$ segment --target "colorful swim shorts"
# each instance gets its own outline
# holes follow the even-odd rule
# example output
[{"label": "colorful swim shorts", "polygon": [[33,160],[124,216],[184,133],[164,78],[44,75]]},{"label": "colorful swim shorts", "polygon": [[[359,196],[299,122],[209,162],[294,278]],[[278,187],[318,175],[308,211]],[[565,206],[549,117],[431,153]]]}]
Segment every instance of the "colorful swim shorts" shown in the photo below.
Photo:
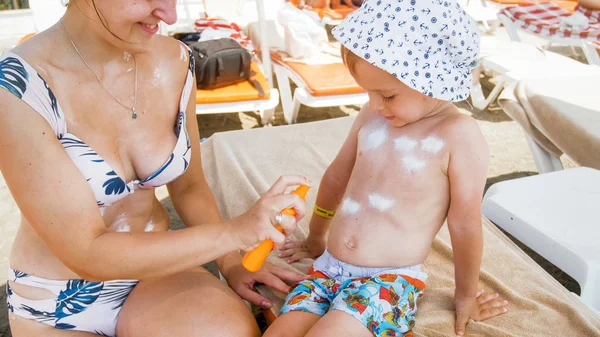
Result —
[{"label": "colorful swim shorts", "polygon": [[412,329],[415,323],[414,315],[417,310],[416,299],[422,296],[425,284],[428,275],[420,270],[420,265],[400,268],[366,268],[355,266],[339,261],[329,254],[327,249],[322,256],[315,262],[309,273],[311,278],[297,284],[288,294],[284,305],[281,310],[281,314],[293,311],[299,311],[308,312],[322,316],[331,310],[338,310],[348,313],[360,321],[376,336],[412,336]]}]

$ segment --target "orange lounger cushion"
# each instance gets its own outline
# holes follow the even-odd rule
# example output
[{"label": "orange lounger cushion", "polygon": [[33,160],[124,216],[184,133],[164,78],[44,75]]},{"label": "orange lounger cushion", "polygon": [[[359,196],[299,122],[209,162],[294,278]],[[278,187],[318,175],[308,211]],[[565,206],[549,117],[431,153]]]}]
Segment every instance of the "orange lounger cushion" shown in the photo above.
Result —
[{"label": "orange lounger cushion", "polygon": [[20,39],[17,43],[17,45],[18,45],[26,41],[32,37],[36,35],[36,33],[31,33],[27,34]]},{"label": "orange lounger cushion", "polygon": [[196,104],[203,104],[226,103],[254,100],[270,100],[270,87],[266,78],[255,61],[251,66],[252,70],[257,74],[252,78],[259,82],[265,94],[263,97],[260,97],[257,89],[248,81],[241,82],[237,84],[211,90],[197,90],[196,95]]},{"label": "orange lounger cushion", "polygon": [[335,20],[342,20],[351,13],[358,8],[353,8],[345,6],[340,6],[339,8],[331,9],[325,9],[321,8],[313,9],[319,16],[320,18],[327,17],[328,17]]},{"label": "orange lounger cushion", "polygon": [[578,3],[576,1],[564,0],[555,0],[551,2],[555,3],[558,6],[571,13],[575,11]]},{"label": "orange lounger cushion", "polygon": [[[349,7],[345,5],[341,5],[333,9],[327,8],[311,8],[311,10],[315,12],[321,19],[325,16],[335,20],[341,20],[358,8],[359,7],[353,8]],[[297,0],[291,0],[290,2],[295,6],[299,5]]]},{"label": "orange lounger cushion", "polygon": [[297,62],[284,61],[282,56],[276,53],[272,53],[272,60],[278,64],[287,67],[301,78],[305,85],[305,89],[313,96],[325,96],[351,94],[363,93],[364,91],[354,80],[345,66],[341,63],[325,64],[309,65]]}]

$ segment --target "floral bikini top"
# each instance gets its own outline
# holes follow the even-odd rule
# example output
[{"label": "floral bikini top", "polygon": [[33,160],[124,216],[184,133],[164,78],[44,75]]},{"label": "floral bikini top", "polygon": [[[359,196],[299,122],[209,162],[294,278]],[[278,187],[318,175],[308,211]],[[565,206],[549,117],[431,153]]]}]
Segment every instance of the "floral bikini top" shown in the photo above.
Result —
[{"label": "floral bikini top", "polygon": [[175,148],[164,164],[155,172],[145,179],[126,182],[88,145],[76,136],[68,132],[65,118],[61,108],[55,96],[43,78],[23,59],[14,53],[6,52],[0,56],[0,88],[4,88],[22,100],[46,119],[69,156],[86,179],[92,189],[99,207],[103,208],[121,200],[138,189],[145,189],[158,187],[166,184],[181,176],[186,170],[190,161],[191,153],[191,144],[186,128],[186,116],[185,111],[191,93],[194,86],[193,79],[194,59],[189,50],[189,64],[187,76],[179,104],[178,117],[174,126],[174,132],[177,137]]}]

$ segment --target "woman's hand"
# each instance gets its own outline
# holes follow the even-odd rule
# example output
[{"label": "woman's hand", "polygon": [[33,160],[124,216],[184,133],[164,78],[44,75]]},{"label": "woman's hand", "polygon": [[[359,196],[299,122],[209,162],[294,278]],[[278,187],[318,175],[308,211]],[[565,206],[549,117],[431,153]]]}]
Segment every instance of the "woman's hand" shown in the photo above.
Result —
[{"label": "woman's hand", "polygon": [[287,258],[287,263],[292,263],[303,258],[314,258],[323,254],[326,248],[326,235],[315,235],[309,234],[306,240],[286,241],[279,249],[278,257],[283,259]]},{"label": "woman's hand", "polygon": [[[303,218],[306,212],[305,202],[297,194],[284,194],[289,187],[301,185],[311,185],[310,181],[305,177],[297,175],[286,175],[280,177],[266,193],[247,211],[241,215],[228,221],[229,225],[233,227],[233,234],[236,240],[239,244],[239,249],[247,251],[254,249],[258,244],[267,239],[271,239],[277,246],[284,242],[286,236],[289,236],[295,229],[299,220]],[[295,216],[283,214],[280,223],[276,223],[276,215],[286,208],[293,208],[296,214]],[[274,226],[279,225],[283,228],[284,233],[279,232]]]},{"label": "woman's hand", "polygon": [[253,290],[255,284],[264,284],[272,288],[285,294],[289,293],[290,287],[285,281],[293,284],[308,278],[305,276],[297,273],[274,265],[266,261],[258,272],[252,273],[243,268],[241,263],[236,264],[227,270],[226,274],[222,275],[226,278],[229,285],[239,296],[255,305],[259,306],[265,309],[269,309],[272,305],[266,298]]}]

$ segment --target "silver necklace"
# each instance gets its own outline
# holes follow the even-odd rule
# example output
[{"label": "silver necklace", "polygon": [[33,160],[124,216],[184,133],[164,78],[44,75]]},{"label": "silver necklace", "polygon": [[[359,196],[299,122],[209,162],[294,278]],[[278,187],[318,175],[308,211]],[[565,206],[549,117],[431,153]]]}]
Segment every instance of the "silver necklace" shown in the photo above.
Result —
[{"label": "silver necklace", "polygon": [[61,19],[59,21],[60,25],[66,34],[76,52],[90,71],[94,74],[97,79],[107,92],[121,105],[132,112],[131,119],[137,119],[136,104],[137,100],[138,78],[138,70],[135,55],[133,55],[133,59],[135,68],[134,96],[133,97],[134,101],[132,107],[128,107],[128,106],[124,104],[118,99],[113,94],[105,85],[96,72],[92,69],[78,49],[70,35],[64,26]]}]

